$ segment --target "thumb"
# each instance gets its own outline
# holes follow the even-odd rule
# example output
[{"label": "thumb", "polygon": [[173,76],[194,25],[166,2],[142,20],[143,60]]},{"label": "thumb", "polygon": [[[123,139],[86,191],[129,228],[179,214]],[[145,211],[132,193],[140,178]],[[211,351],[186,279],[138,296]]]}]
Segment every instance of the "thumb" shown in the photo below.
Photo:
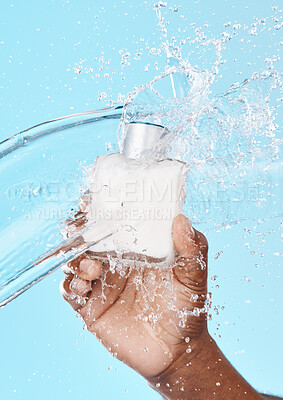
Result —
[{"label": "thumb", "polygon": [[201,252],[204,255],[206,255],[208,250],[208,244],[206,239],[204,235],[193,228],[188,218],[181,214],[174,218],[173,226],[173,230],[172,234],[175,247],[176,250],[179,255],[186,258],[192,256]]},{"label": "thumb", "polygon": [[173,224],[172,235],[176,251],[178,255],[177,262],[174,271],[177,277],[181,283],[192,288],[199,285],[206,285],[207,273],[207,260],[208,244],[204,235],[193,228],[188,218],[181,214],[179,214],[174,220]]}]

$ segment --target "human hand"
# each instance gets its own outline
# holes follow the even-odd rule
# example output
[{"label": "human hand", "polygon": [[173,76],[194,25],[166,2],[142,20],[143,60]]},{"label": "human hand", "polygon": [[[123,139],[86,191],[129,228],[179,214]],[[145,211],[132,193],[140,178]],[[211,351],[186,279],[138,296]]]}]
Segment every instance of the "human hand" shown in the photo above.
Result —
[{"label": "human hand", "polygon": [[[162,395],[165,400],[206,400],[212,398],[220,400],[241,400],[280,399],[276,397],[259,394],[247,383],[228,361],[208,333],[206,321],[206,312],[210,304],[210,299],[207,295],[207,257],[208,247],[206,239],[202,234],[192,228],[188,219],[182,215],[178,215],[174,221],[172,233],[176,251],[175,263],[169,269],[143,268],[126,269],[113,268],[107,263],[102,264],[97,260],[90,259],[87,252],[69,263],[63,270],[68,276],[60,283],[63,296],[82,317],[89,331],[95,334],[112,354],[144,376],[150,385]],[[71,227],[78,230],[84,225],[84,206],[77,217],[75,226],[70,222]]]},{"label": "human hand", "polygon": [[112,354],[148,379],[162,373],[179,357],[185,353],[188,360],[199,352],[207,338],[206,310],[209,304],[207,293],[207,256],[208,248],[207,241],[203,234],[193,229],[188,219],[183,215],[178,215],[174,221],[172,233],[176,251],[176,258],[173,265],[169,268],[161,269],[147,267],[127,269],[111,268],[108,262],[103,264],[97,260],[90,259],[87,252],[69,263],[63,270],[67,275],[60,285],[63,297],[82,317],[89,331],[96,335],[104,345]]}]

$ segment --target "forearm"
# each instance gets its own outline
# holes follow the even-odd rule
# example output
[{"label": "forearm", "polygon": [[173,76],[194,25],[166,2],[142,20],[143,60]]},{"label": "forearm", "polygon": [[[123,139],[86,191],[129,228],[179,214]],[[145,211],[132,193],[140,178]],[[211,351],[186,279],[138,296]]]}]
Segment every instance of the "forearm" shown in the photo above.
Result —
[{"label": "forearm", "polygon": [[185,353],[180,357],[165,371],[160,376],[149,379],[149,384],[162,395],[165,399],[172,400],[206,400],[210,399],[225,400],[260,400],[265,399],[253,389],[233,367],[225,357],[209,334],[206,331],[196,346],[201,350],[194,349],[190,354]]}]

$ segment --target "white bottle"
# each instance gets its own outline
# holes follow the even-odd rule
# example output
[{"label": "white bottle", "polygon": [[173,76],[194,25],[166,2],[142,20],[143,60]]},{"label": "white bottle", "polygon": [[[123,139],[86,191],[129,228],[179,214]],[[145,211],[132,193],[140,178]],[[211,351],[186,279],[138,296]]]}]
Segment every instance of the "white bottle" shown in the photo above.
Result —
[{"label": "white bottle", "polygon": [[161,126],[144,123],[131,123],[127,125],[122,153],[115,153],[101,156],[97,158],[91,178],[90,192],[91,198],[87,216],[87,225],[92,225],[96,220],[100,222],[84,234],[84,241],[90,242],[109,233],[109,237],[92,246],[90,250],[93,257],[105,259],[108,255],[117,256],[128,264],[148,263],[152,266],[167,266],[173,261],[175,254],[172,236],[172,224],[175,216],[182,212],[182,206],[185,196],[185,184],[186,166],[182,162],[165,158],[165,137],[168,131]]}]

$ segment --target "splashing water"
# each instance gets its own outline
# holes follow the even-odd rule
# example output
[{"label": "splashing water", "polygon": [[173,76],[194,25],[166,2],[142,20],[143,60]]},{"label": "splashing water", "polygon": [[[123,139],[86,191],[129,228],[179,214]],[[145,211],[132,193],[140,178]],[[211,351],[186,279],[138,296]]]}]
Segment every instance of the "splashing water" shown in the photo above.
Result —
[{"label": "splashing water", "polygon": [[[171,132],[166,139],[167,154],[170,158],[185,161],[189,171],[186,186],[186,196],[185,213],[189,215],[194,225],[199,225],[207,231],[221,226],[226,228],[243,220],[253,218],[262,220],[279,216],[282,212],[274,199],[278,194],[278,187],[274,174],[274,170],[279,172],[279,158],[280,142],[274,116],[275,112],[269,104],[273,91],[281,87],[279,74],[272,68],[261,73],[255,73],[248,79],[233,85],[223,93],[212,96],[212,88],[219,71],[223,46],[228,38],[224,36],[224,40],[210,40],[206,44],[214,44],[216,51],[216,60],[211,69],[200,70],[190,64],[189,60],[182,58],[180,49],[168,44],[167,31],[160,11],[167,4],[161,1],[155,4],[162,42],[161,47],[167,54],[167,64],[164,71],[148,83],[135,88],[125,99],[123,113],[118,132],[119,147],[122,152],[127,124],[131,122],[143,122],[165,126]],[[176,307],[176,288],[170,267],[163,282],[157,284],[155,272],[146,280],[142,280],[143,268],[136,282],[137,290],[142,291],[145,305],[139,316],[144,321],[150,321],[153,326],[162,320],[162,312],[158,313],[153,305],[160,295],[166,304],[165,309],[174,311],[178,317],[180,330],[185,327],[189,315],[200,316],[207,313],[211,306],[211,294],[208,294],[202,308],[194,307],[193,311]],[[113,259],[111,268],[123,270],[123,260]],[[214,311],[217,316],[224,307],[215,306]],[[159,143],[154,150],[156,155],[161,151]],[[261,194],[266,192],[266,188],[270,188],[267,199]],[[191,301],[197,301],[192,294]],[[187,336],[185,343],[191,341]],[[187,352],[192,350],[188,345]]]},{"label": "splashing water", "polygon": [[[221,226],[226,227],[250,217],[265,219],[280,215],[281,211],[276,200],[278,189],[274,180],[274,174],[279,168],[279,148],[280,142],[277,136],[278,128],[274,119],[275,110],[270,107],[269,102],[273,92],[281,85],[278,73],[272,68],[259,74],[255,73],[248,79],[239,84],[235,84],[222,94],[212,95],[214,83],[218,80],[224,45],[230,40],[228,34],[217,40],[211,39],[207,40],[197,31],[197,40],[205,46],[215,47],[216,60],[210,69],[202,69],[192,66],[189,59],[183,59],[180,48],[169,42],[164,19],[161,12],[167,3],[159,1],[156,5],[156,9],[161,43],[159,51],[167,55],[167,64],[163,72],[146,84],[135,88],[125,99],[118,132],[118,143],[121,151],[125,130],[125,124],[132,121],[140,121],[163,125],[171,131],[167,138],[168,156],[186,163],[189,170],[186,186],[186,202],[184,210],[195,225],[199,225],[206,231]],[[85,251],[88,247],[79,247],[82,243],[72,243],[72,247],[55,254],[54,247],[62,248],[62,239],[58,234],[62,227],[60,223],[71,214],[76,223],[79,219],[76,212],[82,180],[74,178],[78,173],[77,168],[73,168],[62,178],[68,185],[72,177],[76,184],[71,190],[71,200],[67,208],[65,199],[70,197],[68,193],[57,205],[67,213],[56,215],[51,222],[50,214],[38,229],[34,222],[30,225],[32,234],[36,239],[37,252],[33,249],[29,251],[32,240],[30,232],[21,244],[17,243],[8,250],[3,252],[3,257],[13,264],[16,256],[19,264],[16,276],[14,271],[5,271],[7,275],[6,283],[12,282],[21,277],[23,273],[34,270],[35,253],[39,256],[50,250],[48,264],[42,269],[40,279],[69,259]],[[140,318],[150,315],[151,321],[158,321],[162,316],[151,313],[150,303],[162,292],[167,294],[167,307],[179,313],[181,326],[184,322],[187,313],[174,309],[174,292],[172,282],[172,273],[170,269],[166,281],[157,285],[156,293],[152,292],[152,285],[147,288],[148,281],[136,280],[136,285],[142,287],[144,298],[149,297],[145,315],[141,313]],[[81,175],[83,167],[88,171],[95,157],[105,151],[105,147],[97,143],[97,154],[92,150],[83,147],[78,159],[84,160],[84,165],[78,170]],[[31,210],[35,211],[40,201],[51,188],[43,183],[29,192]],[[119,259],[109,259],[111,269],[119,272],[122,276],[133,271],[126,271]],[[121,115],[113,110],[106,116],[95,117],[97,122],[118,120]],[[73,233],[79,238],[84,225],[79,223]],[[9,241],[19,228],[16,224],[6,237]],[[28,287],[38,280],[36,272],[28,280]],[[87,121],[84,115],[76,124],[87,124],[96,120]],[[50,202],[55,201],[49,192],[46,209],[50,210]],[[265,187],[270,188],[268,199],[262,196]],[[15,189],[22,197],[23,182]],[[19,247],[27,252],[18,256],[16,251]],[[105,132],[101,132],[102,141],[108,141]],[[124,64],[130,57],[126,52],[123,56]],[[22,134],[23,144],[30,142]],[[60,130],[60,121],[53,131]],[[74,238],[70,231],[65,238]],[[37,129],[36,135],[43,135],[42,131]],[[109,140],[106,150],[112,150]],[[82,68],[78,67],[76,73],[81,73]],[[21,146],[17,141],[12,146]],[[209,298],[205,310],[210,306]],[[99,97],[105,98],[104,91]],[[112,124],[110,130],[117,129]],[[101,281],[105,287],[105,277]],[[55,239],[51,234],[56,231]],[[232,29],[238,32],[238,26]],[[194,313],[199,316],[197,308]]]},{"label": "splashing water", "polygon": [[[165,72],[147,84],[136,88],[126,99],[119,131],[119,143],[122,150],[125,128],[125,124],[134,121],[142,121],[165,126],[170,132],[167,142],[169,156],[174,159],[178,159],[186,163],[189,169],[187,184],[187,198],[186,209],[194,223],[202,223],[206,229],[224,224],[231,224],[248,217],[249,211],[248,204],[259,207],[261,216],[268,217],[275,215],[281,211],[271,208],[268,200],[263,210],[263,201],[258,197],[249,198],[250,193],[243,193],[243,185],[247,191],[252,187],[255,192],[259,192],[263,185],[271,185],[269,169],[279,168],[279,149],[280,141],[276,136],[277,128],[269,101],[272,91],[280,86],[279,75],[274,71],[266,71],[261,74],[256,73],[249,79],[240,84],[235,84],[224,93],[209,98],[215,74],[215,68],[212,73],[207,70],[199,71],[192,67],[189,62],[181,59],[178,66],[167,65]],[[164,86],[168,88],[168,76],[172,82],[174,97],[167,97],[161,94]],[[172,63],[172,56],[168,64]],[[225,194],[224,198],[218,197]],[[157,89],[158,84],[161,89]]]},{"label": "splashing water", "polygon": [[[195,224],[200,224],[207,230],[221,226],[226,227],[249,218],[268,218],[278,216],[281,211],[273,203],[274,190],[269,199],[262,199],[260,194],[264,186],[273,186],[272,177],[268,171],[278,168],[280,140],[276,137],[277,129],[269,102],[272,92],[280,86],[279,75],[274,71],[266,71],[261,74],[256,73],[249,79],[240,84],[235,84],[224,93],[211,97],[211,87],[217,74],[217,65],[211,71],[194,69],[187,60],[170,55],[165,71],[147,84],[137,87],[126,98],[118,131],[119,148],[122,152],[126,124],[139,121],[165,126],[170,132],[166,139],[167,153],[172,159],[179,159],[187,164],[189,171],[186,187],[187,199],[185,206],[185,212]],[[110,271],[118,271],[120,275],[129,277],[138,272],[134,282],[143,299],[143,306],[136,318],[149,323],[154,327],[162,324],[163,314],[169,310],[175,313],[179,320],[179,329],[185,329],[189,316],[199,317],[207,313],[211,306],[211,294],[208,294],[201,308],[195,306],[192,311],[185,307],[181,309],[176,306],[177,294],[174,276],[171,268],[157,272],[148,265],[147,279],[144,279],[145,268],[128,267],[120,256],[116,258],[109,257]],[[164,311],[156,311],[156,304],[161,298],[165,304]],[[167,94],[170,81],[174,96]],[[258,207],[258,216],[250,212],[254,207]],[[191,294],[190,302],[194,303],[199,299]],[[218,316],[220,306],[214,306],[214,311]],[[161,150],[158,144],[155,149],[156,155]],[[158,280],[157,275],[163,275],[163,281]],[[102,281],[102,288],[105,284],[105,276]],[[187,352],[192,350],[188,345]],[[187,343],[191,339],[186,337]]]}]

